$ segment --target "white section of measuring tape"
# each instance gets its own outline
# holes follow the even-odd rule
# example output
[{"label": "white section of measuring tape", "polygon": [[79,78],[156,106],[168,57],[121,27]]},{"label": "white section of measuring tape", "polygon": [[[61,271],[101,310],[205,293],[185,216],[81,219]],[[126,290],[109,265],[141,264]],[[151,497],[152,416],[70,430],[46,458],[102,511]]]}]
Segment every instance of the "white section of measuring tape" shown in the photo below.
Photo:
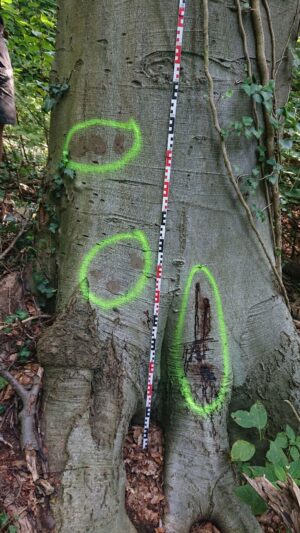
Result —
[{"label": "white section of measuring tape", "polygon": [[162,204],[162,217],[160,229],[156,275],[155,296],[154,301],[153,322],[151,336],[151,343],[147,386],[146,409],[144,422],[143,441],[143,449],[147,449],[151,410],[155,361],[158,321],[160,305],[161,287],[163,260],[163,250],[164,246],[170,184],[172,164],[174,139],[175,125],[178,94],[180,76],[182,48],[185,14],[186,0],[179,0],[177,30],[174,65],[172,91],[169,119],[169,125],[166,154]]}]

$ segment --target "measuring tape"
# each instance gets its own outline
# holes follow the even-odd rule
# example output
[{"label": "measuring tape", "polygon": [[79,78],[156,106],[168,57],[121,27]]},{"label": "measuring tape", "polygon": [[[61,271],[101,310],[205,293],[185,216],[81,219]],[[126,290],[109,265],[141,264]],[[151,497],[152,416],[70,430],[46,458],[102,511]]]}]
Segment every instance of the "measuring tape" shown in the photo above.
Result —
[{"label": "measuring tape", "polygon": [[162,206],[162,220],[161,220],[157,262],[153,320],[151,336],[151,343],[148,374],[146,408],[144,423],[143,440],[143,449],[147,449],[148,445],[148,438],[150,422],[151,407],[153,388],[154,369],[155,363],[158,320],[160,306],[161,286],[163,259],[163,253],[167,216],[171,174],[173,153],[174,137],[176,114],[181,66],[181,62],[183,35],[185,15],[186,0],[179,0],[177,30],[173,76],[172,93],[169,118],[169,127],[167,141],[167,146],[165,164]]}]

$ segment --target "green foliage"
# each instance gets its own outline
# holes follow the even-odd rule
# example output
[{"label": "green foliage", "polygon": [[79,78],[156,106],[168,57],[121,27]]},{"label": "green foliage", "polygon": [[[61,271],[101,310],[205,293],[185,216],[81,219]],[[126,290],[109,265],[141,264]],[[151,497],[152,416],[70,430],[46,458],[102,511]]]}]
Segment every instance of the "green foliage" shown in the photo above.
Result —
[{"label": "green foliage", "polygon": [[230,415],[236,423],[240,426],[244,428],[257,428],[259,431],[265,428],[267,423],[267,413],[264,407],[258,400],[251,408],[249,412],[241,410],[235,412]]},{"label": "green foliage", "polygon": [[282,198],[283,210],[287,211],[294,205],[299,205],[300,199],[300,107],[300,50],[300,40],[298,40],[296,47],[292,50],[293,58],[293,72],[292,85],[288,101],[284,108],[279,109],[278,111],[284,123],[283,137],[280,142],[281,153],[283,169],[280,187]]},{"label": "green foliage", "polygon": [[42,108],[42,110],[46,113],[50,112],[53,108],[60,100],[69,89],[69,85],[68,83],[65,83],[61,84],[50,84],[48,90],[48,94],[45,99]]},{"label": "green foliage", "polygon": [[57,290],[50,286],[50,283],[48,279],[44,277],[44,275],[40,272],[35,272],[33,276],[37,291],[43,296],[47,299],[51,299],[55,294]]},{"label": "green foliage", "polygon": [[248,96],[251,96],[256,103],[261,104],[265,107],[268,113],[272,113],[273,105],[274,94],[275,82],[274,80],[270,80],[265,86],[258,84],[254,82],[249,77],[242,83],[242,88]]},{"label": "green foliage", "polygon": [[245,462],[251,459],[255,453],[255,446],[247,441],[243,440],[237,440],[233,445],[231,451],[231,457],[232,461],[239,462],[237,461]]},{"label": "green foliage", "polygon": [[264,210],[260,208],[255,204],[252,204],[252,210],[257,219],[263,222],[266,220],[266,215]]},{"label": "green foliage", "polygon": [[14,525],[9,524],[9,523],[11,520],[11,518],[4,512],[2,513],[0,513],[0,530],[3,531],[7,531],[7,533],[17,533],[18,530],[17,529]]},{"label": "green foliage", "polygon": [[17,310],[14,314],[7,315],[4,320],[5,323],[7,324],[11,324],[19,320],[23,320],[27,318],[29,316],[27,311],[20,309],[21,310]]},{"label": "green foliage", "polygon": [[5,189],[5,184],[9,181],[11,186],[15,178],[17,184],[20,180],[25,183],[37,178],[46,162],[49,119],[47,115],[41,113],[41,107],[46,96],[51,65],[53,60],[55,41],[56,7],[55,0],[9,0],[1,3],[1,10],[5,23],[5,27],[8,34],[8,45],[14,72],[18,121],[16,126],[7,126],[5,132],[5,148],[9,160],[0,172],[0,192]]},{"label": "green foliage", "polygon": [[[288,473],[292,477],[297,485],[300,486],[300,438],[290,426],[286,424],[285,431],[278,432],[274,440],[269,440],[269,446],[265,456],[265,464],[262,466],[253,465],[247,462],[255,456],[256,449],[255,445],[247,441],[241,440],[234,441],[231,451],[231,461],[236,462],[241,473],[245,473],[251,478],[264,476],[275,485],[279,481],[286,481]],[[234,421],[242,428],[255,428],[259,431],[260,439],[263,437],[261,433],[267,426],[267,413],[264,407],[260,402],[256,402],[249,411],[240,410],[230,414]],[[257,516],[266,510],[266,505],[260,496],[255,492],[253,488],[246,484],[236,488],[236,494],[245,502],[251,506],[252,512]]]},{"label": "green foliage", "polygon": [[267,506],[263,500],[251,486],[247,484],[248,485],[243,485],[235,488],[234,492],[242,501],[250,506],[253,514],[256,515],[261,515],[267,510]]},{"label": "green foliage", "polygon": [[4,378],[0,376],[0,390],[2,390],[6,387],[7,383],[7,382]]},{"label": "green foliage", "polygon": [[225,140],[229,135],[235,134],[239,136],[244,135],[248,139],[255,138],[258,140],[262,135],[264,130],[261,128],[256,129],[254,126],[254,122],[252,117],[248,116],[243,116],[241,121],[235,121],[231,122],[227,128],[221,130],[221,134]]},{"label": "green foliage", "polygon": [[21,348],[21,349],[18,354],[18,358],[21,363],[26,363],[29,358],[31,355],[31,351],[26,344]]}]

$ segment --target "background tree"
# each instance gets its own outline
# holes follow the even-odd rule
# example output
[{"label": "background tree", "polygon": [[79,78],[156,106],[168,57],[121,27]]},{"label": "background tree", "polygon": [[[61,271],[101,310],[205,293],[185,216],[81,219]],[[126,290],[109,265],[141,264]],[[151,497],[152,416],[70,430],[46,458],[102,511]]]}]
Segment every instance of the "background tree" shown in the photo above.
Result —
[{"label": "background tree", "polygon": [[[279,236],[276,139],[279,115],[275,110],[286,102],[291,65],[289,46],[296,38],[299,16],[297,1],[274,2],[203,2],[187,2],[188,15],[184,41],[183,67],[176,136],[175,157],[169,217],[159,333],[162,364],[158,364],[156,406],[164,421],[166,445],[165,482],[168,506],[165,522],[166,532],[185,533],[198,517],[211,517],[224,532],[261,531],[257,522],[233,495],[233,477],[228,455],[228,434],[234,432],[227,420],[229,410],[249,406],[259,397],[273,415],[274,428],[290,416],[282,400],[288,399],[299,407],[299,342],[279,285],[280,261],[274,269],[273,248],[279,258]],[[89,4],[60,1],[54,82],[63,85],[69,79],[70,90],[53,112],[50,140],[50,173],[54,174],[53,196],[61,196],[57,212],[60,219],[58,265],[57,319],[39,342],[39,358],[45,368],[45,420],[51,472],[61,474],[61,493],[53,505],[58,531],[133,532],[124,508],[123,440],[131,419],[142,417],[149,348],[149,327],[145,318],[151,317],[154,269],[144,290],[132,301],[109,309],[87,302],[79,289],[78,273],[84,257],[97,242],[115,235],[141,230],[147,237],[154,255],[157,248],[160,203],[177,9],[176,1],[142,3],[96,2]],[[143,145],[138,157],[119,170],[64,172],[61,181],[56,169],[61,160],[65,136],[74,124],[93,118],[127,122],[133,118],[141,129]],[[194,278],[181,339],[175,333],[184,287],[193,266],[207,264],[217,281],[222,298],[230,349],[230,373],[225,387],[230,391],[220,409],[203,418],[187,408],[178,386],[178,359],[184,356],[197,339],[197,323],[207,345],[206,366],[211,372],[209,380],[200,373],[198,362],[192,360],[186,374],[196,403],[206,406],[220,388],[223,370],[217,310],[210,285],[200,271]],[[123,294],[137,281],[144,263],[144,255],[134,239],[106,246],[90,266],[88,280],[91,292],[104,299]],[[75,133],[70,144],[69,158],[81,163],[100,165],[121,159],[134,143],[133,131],[95,126]],[[255,221],[265,251],[249,221],[251,211],[261,219],[266,211],[265,181],[273,185],[267,196],[272,204],[269,217],[274,223]],[[255,199],[248,197],[249,212],[243,206],[242,186],[256,189]],[[210,323],[204,336],[205,304],[210,300]],[[258,153],[268,179],[259,180]],[[258,152],[256,138],[262,138],[259,127],[264,129],[264,140]],[[275,96],[270,80],[276,76]],[[253,119],[253,100],[257,104]]]}]

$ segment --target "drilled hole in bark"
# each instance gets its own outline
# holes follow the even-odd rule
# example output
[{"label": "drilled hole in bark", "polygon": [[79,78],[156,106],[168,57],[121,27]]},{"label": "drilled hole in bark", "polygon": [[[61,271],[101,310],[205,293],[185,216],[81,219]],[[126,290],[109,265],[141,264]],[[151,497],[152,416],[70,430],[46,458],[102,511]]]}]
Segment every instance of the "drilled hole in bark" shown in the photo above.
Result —
[{"label": "drilled hole in bark", "polygon": [[211,522],[201,520],[200,522],[199,520],[193,524],[190,530],[190,533],[221,533],[221,531]]}]

